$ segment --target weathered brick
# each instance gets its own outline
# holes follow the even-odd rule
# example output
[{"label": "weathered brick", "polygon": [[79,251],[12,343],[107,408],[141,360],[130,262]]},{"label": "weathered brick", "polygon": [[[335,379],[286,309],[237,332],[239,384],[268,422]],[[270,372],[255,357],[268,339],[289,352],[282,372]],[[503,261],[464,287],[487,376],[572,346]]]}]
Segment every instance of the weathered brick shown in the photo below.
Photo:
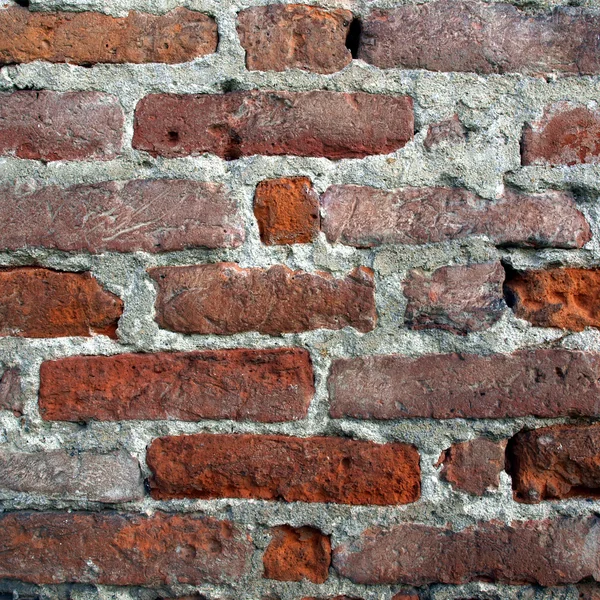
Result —
[{"label": "weathered brick", "polygon": [[88,159],[107,160],[115,158],[121,152],[124,120],[123,111],[116,97],[96,92],[75,92],[61,93],[49,91],[18,91],[9,93],[0,93],[0,156],[15,156],[20,158],[47,161]]},{"label": "weathered brick", "polygon": [[506,441],[495,442],[486,438],[477,438],[470,441],[454,444],[442,453],[437,465],[442,465],[441,478],[451,484],[453,488],[467,492],[474,495],[482,496],[490,489],[498,489],[500,482],[499,474],[505,469],[505,453]]},{"label": "weathered brick", "polygon": [[216,22],[212,18],[200,13],[181,8],[160,16],[132,11],[125,18],[116,18],[96,12],[31,12],[25,8],[16,7],[0,12],[0,64],[23,63],[40,60],[58,63],[64,62],[82,65],[98,63],[181,63],[216,51],[218,39]]},{"label": "weathered brick", "polygon": [[18,453],[0,449],[0,490],[27,493],[35,493],[62,499],[82,499],[106,503],[125,502],[142,499],[144,495],[143,480],[138,460],[121,450],[107,454],[98,454],[90,452],[72,453],[63,450],[59,450],[31,453]]},{"label": "weathered brick", "polygon": [[376,322],[373,275],[371,270],[363,267],[355,269],[344,279],[336,279],[325,273],[309,273],[291,270],[283,265],[277,265],[268,269],[252,268],[243,269],[231,262],[184,267],[162,267],[150,269],[149,273],[157,284],[156,319],[161,327],[178,332],[225,335],[248,331],[276,335],[287,332],[299,332],[321,328],[336,329],[351,326],[363,332],[372,330]]},{"label": "weathered brick", "polygon": [[180,95],[158,94],[146,96],[138,104],[135,115],[134,147],[156,156],[174,157],[212,153],[227,160],[258,154],[267,155],[295,155],[335,159],[348,158],[360,158],[374,154],[387,154],[401,148],[412,139],[414,131],[412,99],[406,96],[375,95],[364,93],[344,93],[324,91],[298,92],[272,91],[239,91],[218,95]]},{"label": "weathered brick", "polygon": [[483,523],[457,531],[417,524],[404,523],[388,529],[374,528],[365,531],[356,541],[338,546],[334,552],[333,563],[340,575],[360,584],[383,584],[404,583],[418,586],[433,583],[461,584],[471,581],[485,581],[516,584],[532,583],[547,586],[575,583],[587,577],[600,578],[597,553],[589,550],[599,543],[600,521],[596,516],[538,521],[517,521],[510,524],[495,521]]},{"label": "weathered brick", "polygon": [[575,497],[596,498],[600,496],[600,425],[578,426],[558,425],[519,433],[510,440],[507,453],[510,474],[512,475],[514,495],[516,500],[529,503]]},{"label": "weathered brick", "polygon": [[247,350],[240,349],[182,353],[126,354],[111,356],[77,356],[41,363],[39,406],[43,419],[75,422],[94,420],[108,421],[173,419],[191,421],[206,419],[229,419],[274,422],[301,419],[305,417],[314,392],[312,367],[308,351],[296,349]]},{"label": "weathered brick", "polygon": [[147,462],[153,473],[150,483],[152,497],[158,499],[181,498],[220,498],[225,497],[308,502],[328,502],[358,505],[379,505],[404,504],[416,501],[420,494],[420,478],[419,455],[414,446],[398,443],[383,444],[333,437],[298,438],[274,435],[254,435],[198,434],[158,438],[153,441],[147,452]]},{"label": "weathered brick", "polygon": [[310,243],[318,234],[320,225],[319,218],[319,198],[311,183],[310,179],[305,177],[294,177],[281,179],[265,180],[259,183],[256,189],[254,200],[254,213],[257,220],[262,242],[268,245],[304,243]]},{"label": "weathered brick", "polygon": [[81,273],[59,272],[37,267],[0,269],[0,336],[35,337],[90,336],[96,334],[100,334],[115,338],[118,321],[123,309],[123,303],[117,296],[103,289],[94,277],[88,272]]},{"label": "weathered brick", "polygon": [[352,56],[345,44],[353,16],[349,10],[325,10],[317,7],[299,4],[273,5],[252,7],[240,12],[238,16],[238,32],[241,43],[246,52],[246,65],[249,70],[270,71],[283,71],[287,69],[296,68],[319,73],[332,73],[342,69],[351,62]]},{"label": "weathered brick", "polygon": [[548,107],[540,121],[526,124],[523,130],[522,147],[522,165],[570,165],[590,163],[600,163],[600,110],[593,110],[582,105],[577,105],[566,102],[561,102]]},{"label": "weathered brick", "polygon": [[484,356],[469,354],[437,354],[414,359],[398,355],[338,359],[333,362],[328,385],[331,398],[331,415],[337,418],[344,417],[385,419],[408,418],[511,418],[531,415],[544,418],[572,416],[600,416],[600,354],[559,349],[519,350],[512,354],[495,354]]},{"label": "weathered brick", "polygon": [[408,301],[405,316],[405,324],[414,329],[440,329],[463,335],[488,328],[500,318],[505,308],[502,291],[502,286],[505,276],[504,270],[499,262],[441,267],[429,274],[419,270],[412,270],[404,286],[404,294]]},{"label": "weathered brick", "polygon": [[237,580],[248,573],[253,546],[246,535],[230,522],[192,515],[170,515],[158,512],[151,517],[106,512],[94,513],[79,512],[65,513],[16,512],[0,514],[0,577],[42,584],[56,584],[66,582],[78,582],[111,585],[133,585],[196,584]]},{"label": "weathered brick", "polygon": [[424,147],[430,151],[441,143],[459,143],[466,140],[466,130],[456,114],[450,118],[429,126],[426,137],[424,141]]},{"label": "weathered brick", "polygon": [[304,600],[363,600],[360,598],[358,598],[354,596],[351,597],[346,595],[338,595],[340,596],[330,597],[305,597],[301,599]]},{"label": "weathered brick", "polygon": [[370,247],[382,244],[420,244],[440,242],[476,235],[485,235],[498,245],[573,248],[581,247],[591,239],[590,227],[582,213],[578,210],[570,194],[562,192],[548,192],[536,195],[508,191],[499,199],[494,201],[486,200],[467,190],[452,188],[410,188],[388,191],[362,186],[343,185],[329,187],[321,199],[323,211],[323,229],[329,241],[360,247]]},{"label": "weathered brick", "polygon": [[331,545],[329,537],[323,534],[318,530],[311,527],[304,527],[294,528],[287,525],[272,528],[270,543],[263,556],[264,574],[265,578],[281,581],[301,581],[306,579],[314,583],[324,583],[328,578],[331,561]]},{"label": "weathered brick", "polygon": [[596,40],[600,26],[600,15],[588,9],[565,7],[558,8],[552,12],[530,15],[511,4],[442,0],[416,5],[406,5],[387,11],[376,10],[363,21],[358,57],[380,68],[426,69],[433,71],[470,71],[484,74],[518,72],[528,74],[542,74],[554,72],[588,74],[600,73],[600,52]]},{"label": "weathered brick", "polygon": [[595,583],[588,583],[586,584],[581,584],[577,586],[579,600],[600,600],[600,586]]},{"label": "weathered brick", "polygon": [[17,416],[21,415],[23,411],[23,403],[24,399],[21,390],[21,383],[20,372],[18,368],[13,367],[5,369],[0,377],[0,410],[10,410]]},{"label": "weathered brick", "polygon": [[400,592],[392,597],[392,600],[419,600],[419,595],[415,592]]},{"label": "weathered brick", "polygon": [[244,240],[244,230],[235,202],[227,196],[222,186],[218,184],[181,180],[135,180],[127,182],[108,182],[62,188],[51,186],[32,191],[19,186],[0,186],[0,200],[2,204],[4,228],[0,232],[0,250],[15,250],[27,247],[41,247],[69,251],[85,251],[96,253],[107,251],[138,251],[155,252],[180,250],[191,247],[238,247]]},{"label": "weathered brick", "polygon": [[512,308],[517,317],[530,321],[533,325],[541,327],[555,327],[577,331],[581,331],[587,326],[600,327],[600,270],[575,268],[552,268],[547,270],[514,271],[508,272],[505,284],[505,291],[508,305]]}]

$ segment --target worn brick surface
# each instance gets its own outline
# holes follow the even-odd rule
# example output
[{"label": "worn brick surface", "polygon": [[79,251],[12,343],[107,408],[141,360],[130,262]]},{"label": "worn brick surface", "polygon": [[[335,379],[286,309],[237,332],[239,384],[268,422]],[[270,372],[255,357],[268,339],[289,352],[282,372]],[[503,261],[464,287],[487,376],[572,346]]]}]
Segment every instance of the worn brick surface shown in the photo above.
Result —
[{"label": "worn brick surface", "polygon": [[426,69],[433,71],[461,71],[481,73],[512,73],[541,74],[554,72],[582,74],[594,74],[600,72],[600,50],[595,40],[600,28],[600,16],[594,11],[583,8],[560,7],[551,12],[529,14],[510,4],[461,1],[438,0],[418,5],[406,5],[387,11],[374,10],[363,22],[358,57],[378,67],[385,68]]},{"label": "worn brick surface", "polygon": [[12,411],[17,415],[22,414],[23,408],[23,397],[21,389],[21,379],[19,369],[13,367],[5,369],[0,376],[0,410],[8,410]]},{"label": "worn brick surface", "polygon": [[374,154],[386,154],[402,148],[413,136],[414,129],[412,99],[406,96],[321,91],[301,92],[269,91],[241,91],[226,94],[186,95],[156,94],[147,96],[138,103],[135,116],[134,147],[156,156],[174,157],[212,153],[228,160],[256,154],[269,155],[295,155],[335,159],[348,158],[360,158]]},{"label": "worn brick surface", "polygon": [[295,528],[285,525],[271,529],[271,540],[263,556],[264,578],[282,581],[301,581],[305,579],[314,583],[324,583],[328,578],[331,559],[331,545],[329,537],[312,527],[303,527]]},{"label": "worn brick surface", "polygon": [[331,186],[322,197],[323,217],[323,229],[329,241],[360,247],[368,247],[384,244],[424,244],[462,238],[475,235],[484,235],[497,245],[576,248],[582,246],[592,238],[589,225],[569,194],[561,192],[548,192],[536,195],[507,191],[498,201],[489,201],[465,190],[454,188],[409,188],[393,191],[386,191],[364,186],[346,186]]},{"label": "worn brick surface", "polygon": [[426,137],[424,141],[424,147],[430,151],[442,143],[454,144],[462,142],[467,139],[467,134],[464,126],[456,114],[449,119],[444,120],[429,126]]},{"label": "worn brick surface", "polygon": [[299,4],[283,5],[255,6],[240,12],[238,16],[238,32],[241,43],[246,52],[246,65],[249,70],[270,71],[282,71],[292,68],[296,68],[319,73],[332,73],[342,69],[353,60],[350,51],[346,48],[345,43],[353,16],[349,10],[326,10],[316,7]]},{"label": "worn brick surface", "polygon": [[124,451],[120,451],[104,454],[89,452],[78,453],[59,450],[31,453],[19,453],[0,449],[0,490],[27,493],[34,493],[66,499],[83,499],[107,503],[124,502],[143,499],[144,493],[143,481],[138,461]]},{"label": "worn brick surface", "polygon": [[121,152],[124,118],[123,111],[116,97],[96,92],[73,92],[61,93],[50,91],[18,91],[0,93],[0,156],[15,156],[20,158],[47,161],[92,159],[107,160],[115,158]]},{"label": "worn brick surface", "polygon": [[115,338],[118,321],[123,309],[123,303],[117,296],[103,289],[96,279],[89,272],[79,273],[59,272],[42,268],[0,268],[0,336],[37,337],[86,336],[100,334]]},{"label": "worn brick surface", "polygon": [[213,19],[201,13],[180,8],[160,16],[132,11],[125,18],[116,18],[96,12],[30,12],[27,8],[16,7],[0,11],[0,64],[23,63],[39,60],[80,64],[109,63],[143,63],[147,62],[180,63],[215,52],[218,40],[216,23]]},{"label": "worn brick surface", "polygon": [[429,274],[420,270],[411,271],[404,285],[404,294],[408,301],[405,316],[405,324],[414,329],[439,329],[462,335],[488,328],[500,318],[505,308],[502,292],[502,286],[505,276],[504,270],[499,262],[442,267]]},{"label": "worn brick surface", "polygon": [[336,279],[324,273],[306,273],[278,265],[267,269],[251,268],[243,269],[231,262],[185,267],[161,267],[150,269],[149,273],[157,284],[156,319],[161,327],[186,333],[219,334],[223,335],[251,331],[274,335],[286,332],[298,332],[321,328],[338,329],[349,326],[364,332],[372,330],[376,322],[373,275],[369,268],[355,268],[345,279]]},{"label": "worn brick surface", "polygon": [[413,446],[399,443],[384,444],[333,437],[300,438],[272,435],[197,434],[193,435],[156,438],[148,448],[147,461],[153,473],[150,483],[152,496],[157,499],[180,498],[214,498],[229,497],[308,502],[331,502],[345,504],[370,504],[377,505],[404,504],[416,501],[420,494],[420,478],[419,455]]},{"label": "worn brick surface", "polygon": [[600,412],[600,355],[593,352],[583,352],[558,349],[535,349],[518,351],[511,354],[494,354],[483,356],[472,354],[437,354],[424,356],[416,359],[398,355],[382,356],[367,356],[333,361],[328,385],[331,398],[331,414],[335,417],[348,417],[387,419],[419,417],[440,419],[455,418],[508,418],[532,415],[545,418],[570,416],[598,416]]},{"label": "worn brick surface", "polygon": [[312,367],[308,351],[297,349],[250,350],[241,349],[183,353],[125,354],[113,356],[79,356],[44,362],[41,367],[39,404],[42,417],[47,420],[82,421],[148,420],[169,419],[196,421],[203,419],[229,419],[274,422],[305,418],[314,392]]},{"label": "worn brick surface", "polygon": [[170,515],[158,512],[151,517],[131,514],[72,512],[25,512],[5,513],[0,516],[0,524],[3,534],[0,539],[0,577],[38,583],[78,582],[111,585],[160,585],[174,582],[195,584],[236,580],[248,572],[252,546],[246,534],[230,522],[192,515]]},{"label": "worn brick surface", "polygon": [[243,226],[235,204],[221,185],[193,181],[160,179],[123,182],[110,182],[61,188],[50,186],[31,191],[21,186],[0,186],[4,226],[0,232],[0,250],[11,250],[30,247],[53,248],[68,251],[86,251],[96,253],[107,251],[138,251],[155,252],[180,250],[191,247],[238,247],[244,239]]},{"label": "worn brick surface", "polygon": [[489,522],[457,531],[417,524],[405,523],[388,529],[374,528],[366,530],[355,542],[343,544],[335,549],[333,563],[339,574],[355,582],[365,584],[388,583],[405,583],[413,585],[423,585],[436,582],[458,584],[474,581],[484,581],[519,584],[530,583],[551,586],[577,582],[588,577],[600,578],[596,553],[587,551],[598,543],[599,525],[597,516],[536,521],[516,521],[510,524],[499,522]]}]

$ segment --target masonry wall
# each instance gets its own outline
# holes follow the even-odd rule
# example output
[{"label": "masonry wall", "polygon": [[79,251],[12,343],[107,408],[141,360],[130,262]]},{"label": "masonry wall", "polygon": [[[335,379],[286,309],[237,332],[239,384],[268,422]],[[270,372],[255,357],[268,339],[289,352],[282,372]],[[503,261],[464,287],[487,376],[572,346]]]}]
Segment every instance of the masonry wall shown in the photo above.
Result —
[{"label": "masonry wall", "polygon": [[517,4],[436,0],[418,4],[381,0],[324,0],[303,5],[256,0],[33,0],[0,0],[0,598],[91,600],[180,598],[287,600],[333,599],[394,600],[594,600],[600,598],[600,355],[600,212],[600,8],[594,0],[572,3],[534,1]]}]

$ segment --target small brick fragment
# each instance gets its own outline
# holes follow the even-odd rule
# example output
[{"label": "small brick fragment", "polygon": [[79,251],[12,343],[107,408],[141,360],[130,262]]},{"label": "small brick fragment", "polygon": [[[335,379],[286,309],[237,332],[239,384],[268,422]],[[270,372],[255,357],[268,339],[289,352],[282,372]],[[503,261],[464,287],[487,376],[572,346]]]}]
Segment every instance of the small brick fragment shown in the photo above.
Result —
[{"label": "small brick fragment", "polygon": [[577,586],[579,600],[600,600],[600,586],[596,583],[588,583],[586,584],[581,584]]},{"label": "small brick fragment", "polygon": [[314,393],[313,373],[309,354],[306,350],[285,348],[268,350],[222,350],[184,353],[126,354],[111,356],[77,356],[41,363],[39,406],[43,419],[77,422],[95,420],[105,421],[174,419],[188,421],[198,421],[202,419],[227,419],[275,422],[301,419],[305,417]]},{"label": "small brick fragment", "polygon": [[243,269],[231,262],[184,267],[162,267],[150,269],[149,273],[159,287],[156,305],[156,319],[160,326],[169,330],[190,333],[227,335],[247,331],[276,335],[287,332],[299,332],[322,328],[337,329],[349,326],[363,332],[372,331],[376,322],[373,275],[371,270],[363,267],[355,269],[344,279],[336,279],[325,273],[309,273],[291,270],[283,265],[276,265],[268,269],[252,268]]},{"label": "small brick fragment", "polygon": [[94,277],[88,272],[81,273],[59,272],[37,267],[0,269],[0,336],[31,337],[35,338],[73,336],[88,336],[99,334],[115,338],[118,321],[123,309],[123,303],[117,296],[103,289]]},{"label": "small brick fragment", "polygon": [[596,498],[600,497],[600,424],[582,426],[560,425],[520,432],[510,440],[507,452],[509,471],[512,476],[515,499],[521,502],[534,503],[544,500],[555,500],[575,497]]},{"label": "small brick fragment", "polygon": [[505,284],[505,292],[508,304],[513,310],[518,318],[524,319],[539,327],[556,327],[580,332],[586,327],[600,327],[600,270],[575,268],[552,268],[544,270],[533,270],[521,272],[513,271],[508,272]]},{"label": "small brick fragment", "polygon": [[392,600],[419,600],[420,596],[415,592],[400,592],[392,597]]},{"label": "small brick fragment", "polygon": [[201,13],[181,8],[176,9],[164,15],[155,15],[133,11],[123,18],[116,18],[96,12],[32,12],[25,8],[15,7],[0,12],[0,64],[23,63],[40,60],[56,63],[87,65],[98,63],[182,63],[215,52],[218,40],[217,27],[214,19]]},{"label": "small brick fragment", "polygon": [[486,200],[464,189],[448,188],[411,188],[389,191],[363,186],[344,185],[329,187],[321,198],[323,212],[322,227],[329,241],[360,247],[370,247],[382,244],[418,244],[435,243],[477,235],[485,235],[498,245],[571,248],[580,248],[592,238],[590,226],[575,204],[571,195],[563,192],[549,192],[535,195],[509,191],[496,201]]},{"label": "small brick fragment", "polygon": [[262,71],[283,71],[294,68],[325,74],[333,73],[342,69],[351,62],[352,56],[345,43],[353,17],[349,10],[327,10],[312,6],[298,4],[276,5],[258,6],[241,11],[238,16],[238,33],[240,41],[246,52],[246,65],[248,69]]},{"label": "small brick fragment", "polygon": [[249,572],[253,546],[247,535],[230,522],[188,514],[172,515],[158,512],[150,517],[134,514],[71,512],[21,512],[0,514],[0,577],[41,584],[82,583],[105,585],[149,586],[170,585],[175,581],[181,584],[219,583],[237,581]]},{"label": "small brick fragment", "polygon": [[507,524],[498,521],[486,522],[457,531],[417,524],[405,523],[386,529],[375,527],[367,530],[355,541],[338,546],[334,551],[333,564],[340,575],[360,584],[393,584],[400,583],[419,586],[435,583],[456,584],[478,581],[519,585],[532,584],[551,586],[576,583],[586,578],[600,579],[597,552],[588,550],[599,543],[600,519],[592,516],[536,521],[517,521]]},{"label": "small brick fragment", "polygon": [[147,463],[153,473],[150,483],[152,497],[156,499],[187,498],[248,498],[294,502],[327,502],[356,505],[383,505],[404,504],[416,501],[420,494],[420,477],[419,454],[413,446],[399,443],[381,444],[335,437],[298,438],[274,435],[254,435],[199,434],[156,438],[148,448]]},{"label": "small brick fragment", "polygon": [[9,93],[0,93],[0,156],[14,156],[19,158],[46,161],[95,159],[96,160],[111,160],[121,152],[123,137],[124,114],[117,97],[95,92],[18,91]]},{"label": "small brick fragment", "polygon": [[328,577],[331,560],[331,545],[329,537],[312,527],[303,527],[295,528],[285,525],[271,529],[272,539],[263,557],[264,573],[264,578],[282,581],[301,581],[305,579],[318,584],[324,583]]},{"label": "small brick fragment", "polygon": [[228,160],[259,154],[268,156],[291,155],[336,159],[359,158],[375,154],[388,154],[401,148],[413,138],[414,124],[412,99],[407,96],[399,96],[321,91],[302,92],[264,91],[252,90],[213,95],[188,95],[160,94],[148,95],[138,103],[135,114],[134,148],[146,151],[155,156],[175,157],[211,153]]},{"label": "small brick fragment", "polygon": [[450,118],[429,126],[426,137],[424,141],[424,147],[430,151],[434,148],[442,143],[456,144],[466,140],[466,130],[456,114]]},{"label": "small brick fragment", "polygon": [[118,451],[107,454],[96,454],[91,452],[71,453],[61,450],[32,453],[18,453],[0,449],[0,490],[24,493],[34,493],[62,499],[80,499],[108,503],[125,502],[142,499],[144,495],[143,479],[137,459],[123,451]]},{"label": "small brick fragment", "polygon": [[258,223],[261,239],[264,244],[271,245],[302,243],[310,243],[318,234],[320,225],[319,220],[319,197],[312,187],[310,179],[305,177],[288,178],[262,181],[257,186],[254,199],[254,213]]},{"label": "small brick fragment", "polygon": [[498,489],[500,482],[499,474],[505,469],[505,453],[506,441],[495,442],[485,438],[478,438],[470,441],[455,444],[442,453],[436,466],[442,465],[441,478],[450,483],[455,488],[477,496],[482,496],[490,489]]},{"label": "small brick fragment", "polygon": [[504,270],[498,261],[464,266],[454,266],[442,267],[429,274],[419,270],[411,271],[404,287],[404,294],[408,300],[405,316],[405,324],[413,329],[440,329],[463,335],[488,328],[500,318],[506,306],[503,299],[502,290],[505,275]]},{"label": "small brick fragment", "polygon": [[6,368],[0,377],[0,410],[10,410],[17,416],[21,416],[23,411],[23,398],[21,390],[20,371],[16,368]]}]

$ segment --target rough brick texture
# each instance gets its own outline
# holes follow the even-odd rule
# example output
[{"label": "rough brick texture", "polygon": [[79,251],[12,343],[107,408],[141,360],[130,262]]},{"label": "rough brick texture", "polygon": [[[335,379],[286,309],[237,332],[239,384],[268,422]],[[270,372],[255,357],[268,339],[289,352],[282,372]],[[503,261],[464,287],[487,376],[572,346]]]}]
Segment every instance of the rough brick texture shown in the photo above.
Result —
[{"label": "rough brick texture", "polygon": [[531,415],[544,418],[572,416],[600,416],[600,354],[555,349],[519,350],[512,354],[494,354],[487,356],[468,354],[441,354],[424,356],[416,359],[397,355],[339,359],[333,362],[329,382],[332,416],[383,419],[410,418],[416,417],[442,419],[455,418],[510,418]]},{"label": "rough brick texture", "polygon": [[600,271],[595,269],[590,270],[575,268],[554,268],[545,270],[536,270],[510,273],[505,283],[507,301],[514,311],[517,317],[530,321],[533,325],[541,327],[556,327],[580,332],[586,327],[598,327],[600,323]]},{"label": "rough brick texture", "polygon": [[75,186],[64,189],[53,186],[31,191],[18,186],[0,187],[4,223],[8,225],[0,231],[0,250],[15,250],[28,247],[41,247],[69,251],[85,251],[95,253],[106,251],[138,251],[155,252],[180,250],[190,247],[237,247],[244,239],[243,227],[234,201],[229,198],[221,185],[191,181],[162,179],[113,182]]},{"label": "rough brick texture", "polygon": [[334,552],[334,566],[341,575],[362,584],[389,583],[405,583],[413,585],[423,585],[436,582],[458,584],[473,581],[493,581],[518,584],[535,583],[546,586],[574,583],[588,577],[599,578],[598,560],[595,552],[586,550],[597,545],[600,530],[597,516],[537,521],[517,521],[510,524],[491,522],[457,531],[423,525],[406,523],[387,530],[376,528],[365,531],[355,542],[338,546]]},{"label": "rough brick texture", "polygon": [[0,449],[0,491],[11,491],[25,493],[34,493],[66,499],[83,499],[108,503],[125,502],[142,499],[144,495],[143,481],[138,461],[125,452],[121,451],[105,454],[69,452],[61,450],[32,453],[22,453],[10,452]]},{"label": "rough brick texture", "polygon": [[69,12],[31,12],[25,8],[17,7],[0,11],[0,64],[23,63],[39,60],[87,65],[97,63],[181,63],[216,51],[218,37],[215,20],[201,13],[181,8],[160,16],[132,11],[124,18],[116,18],[94,12],[73,13]]},{"label": "rough brick texture", "polygon": [[404,284],[404,294],[408,301],[405,316],[405,324],[414,329],[439,329],[462,335],[488,328],[500,318],[505,308],[502,292],[502,285],[506,276],[500,263],[490,262],[465,266],[454,266],[442,267],[429,274],[418,270],[413,270]]},{"label": "rough brick texture", "polygon": [[178,268],[162,267],[151,269],[150,274],[157,284],[156,319],[161,327],[185,333],[218,334],[222,335],[251,331],[274,335],[286,332],[298,332],[321,328],[338,329],[349,326],[364,332],[372,330],[376,322],[373,274],[368,268],[356,268],[345,279],[336,279],[324,273],[314,274],[291,270],[284,266],[274,266],[268,269],[243,269],[231,262]]},{"label": "rough brick texture", "polygon": [[534,195],[507,191],[503,197],[496,201],[485,200],[468,191],[455,188],[408,188],[392,192],[359,186],[331,186],[321,199],[324,213],[323,229],[329,241],[360,247],[370,247],[382,244],[423,244],[458,239],[474,235],[484,235],[497,245],[576,248],[582,246],[591,239],[590,227],[568,193],[556,192]]},{"label": "rough brick texture", "polygon": [[388,11],[373,11],[363,22],[358,57],[380,68],[427,69],[433,71],[461,71],[481,73],[512,73],[541,74],[554,72],[584,74],[600,73],[600,51],[596,42],[596,37],[600,28],[600,15],[588,9],[561,7],[550,13],[528,15],[511,4],[438,0],[418,5],[407,5]]},{"label": "rough brick texture", "polygon": [[44,338],[68,336],[86,336],[100,334],[115,338],[118,321],[123,309],[123,303],[117,296],[103,289],[96,279],[89,272],[81,273],[68,273],[33,267],[0,269],[0,336],[10,336]]},{"label": "rough brick texture", "polygon": [[411,97],[316,91],[308,92],[245,91],[214,95],[179,95],[157,94],[144,97],[136,107],[133,146],[156,156],[173,157],[211,153],[228,160],[257,154],[268,155],[295,155],[335,159],[348,158],[360,158],[374,154],[388,154],[401,148],[413,137],[414,123]]},{"label": "rough brick texture", "polygon": [[305,418],[314,392],[312,369],[309,354],[304,350],[287,349],[257,350],[242,349],[183,353],[127,354],[108,357],[98,356],[80,356],[45,362],[41,366],[39,405],[42,416],[47,420],[79,421],[100,420],[107,421],[172,419],[190,421],[205,419],[229,419],[274,422]]},{"label": "rough brick texture", "polygon": [[319,214],[319,197],[312,187],[310,179],[303,177],[288,178],[262,181],[257,186],[254,199],[254,212],[259,228],[261,240],[264,244],[271,245],[302,243],[310,243],[317,235],[320,227]]},{"label": "rough brick texture", "polygon": [[596,498],[600,496],[600,425],[580,426],[558,425],[544,428],[521,432],[511,439],[507,455],[513,482],[514,495],[517,500],[530,503],[574,497]]},{"label": "rough brick texture", "polygon": [[17,368],[9,368],[4,370],[0,378],[0,410],[10,410],[17,416],[21,415],[23,410],[23,397],[21,391],[21,382],[20,373]]},{"label": "rough brick texture", "polygon": [[66,582],[80,582],[111,585],[160,585],[174,582],[194,584],[226,581],[239,578],[248,572],[252,546],[246,534],[230,522],[191,515],[171,515],[156,513],[151,517],[103,512],[44,513],[20,512],[0,515],[0,524],[3,534],[0,540],[0,577],[17,579],[30,582],[56,584]]},{"label": "rough brick texture", "polygon": [[0,93],[0,156],[15,156],[20,158],[47,161],[92,159],[107,160],[115,158],[121,152],[124,118],[123,111],[116,97],[95,92],[78,92],[60,93],[48,91],[17,91],[10,93]]},{"label": "rough brick texture", "polygon": [[324,10],[316,7],[299,4],[293,5],[273,5],[252,7],[241,12],[238,16],[238,32],[241,43],[246,52],[246,65],[249,70],[270,71],[283,71],[292,67],[319,73],[332,73],[342,69],[351,62],[352,56],[345,43],[353,16],[349,10]]},{"label": "rough brick texture", "polygon": [[455,114],[452,118],[436,123],[429,126],[426,137],[424,141],[424,146],[429,152],[443,143],[454,144],[462,142],[467,139],[467,133],[458,116]]},{"label": "rough brick texture", "polygon": [[153,475],[150,481],[152,496],[157,499],[180,498],[212,498],[229,497],[306,502],[331,502],[345,504],[368,504],[379,505],[402,504],[416,501],[420,494],[420,478],[419,455],[413,446],[398,443],[381,444],[335,437],[298,438],[270,435],[234,435],[199,434],[159,438],[153,441],[148,450],[147,461]]},{"label": "rough brick texture", "polygon": [[271,541],[263,556],[264,578],[282,581],[301,581],[305,579],[315,583],[324,583],[328,578],[331,559],[331,544],[329,538],[318,530],[311,527],[303,527],[295,528],[285,525],[271,529]]}]

